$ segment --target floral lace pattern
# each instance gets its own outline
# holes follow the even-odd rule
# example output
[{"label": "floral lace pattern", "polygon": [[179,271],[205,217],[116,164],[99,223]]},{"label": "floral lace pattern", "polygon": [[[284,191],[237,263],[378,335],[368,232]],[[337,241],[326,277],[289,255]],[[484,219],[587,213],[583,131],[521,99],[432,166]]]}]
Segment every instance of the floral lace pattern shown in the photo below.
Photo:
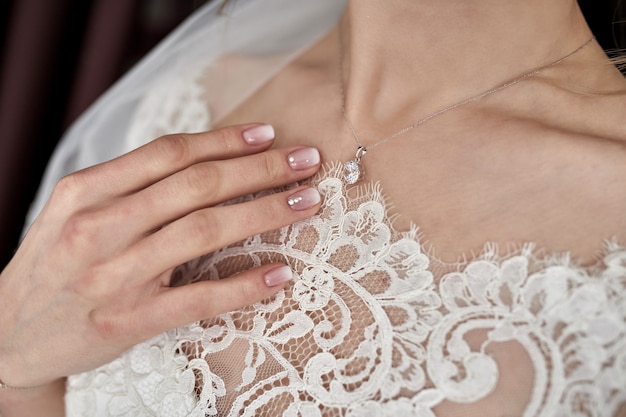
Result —
[{"label": "floral lace pattern", "polygon": [[[253,237],[178,267],[172,278],[172,285],[219,279],[262,264],[279,261],[289,264],[296,273],[294,282],[272,298],[240,310],[175,329],[136,346],[116,360],[93,371],[68,378],[67,416],[283,416],[287,417],[438,416],[626,416],[626,250],[615,245],[609,247],[602,262],[593,268],[578,268],[565,257],[537,258],[529,245],[504,258],[491,249],[463,264],[446,267],[424,252],[415,228],[405,232],[394,231],[379,188],[368,183],[348,190],[340,179],[340,167],[331,167],[313,180],[324,199],[319,215],[282,229]],[[131,149],[163,133],[206,130],[211,120],[201,65],[167,79],[148,94],[134,118],[126,139]]]},{"label": "floral lace pattern", "polygon": [[[528,247],[502,259],[489,252],[446,273],[435,274],[430,257],[422,249],[415,229],[399,233],[392,228],[380,190],[371,185],[361,186],[357,197],[347,192],[336,167],[314,180],[323,197],[323,206],[318,216],[273,232],[258,235],[185,264],[174,272],[173,285],[228,276],[238,271],[274,261],[287,262],[297,274],[294,282],[273,298],[241,310],[176,329],[137,346],[112,363],[69,379],[67,401],[69,415],[152,416],[437,416],[443,406],[467,410],[492,397],[513,380],[513,392],[521,392],[516,416],[619,416],[626,410],[626,250],[610,247],[602,263],[595,268],[579,268],[562,259],[536,259]],[[517,375],[515,363],[503,362],[497,353],[512,343],[523,353],[514,358],[527,375]]]}]

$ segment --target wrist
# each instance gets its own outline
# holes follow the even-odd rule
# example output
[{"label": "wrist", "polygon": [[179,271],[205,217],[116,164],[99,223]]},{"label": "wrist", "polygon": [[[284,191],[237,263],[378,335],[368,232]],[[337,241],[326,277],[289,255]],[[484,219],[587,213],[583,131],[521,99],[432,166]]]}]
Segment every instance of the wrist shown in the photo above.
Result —
[{"label": "wrist", "polygon": [[15,391],[23,391],[34,390],[38,388],[44,387],[46,384],[33,386],[14,386],[7,384],[0,377],[0,390]]},{"label": "wrist", "polygon": [[65,377],[46,384],[34,387],[22,388],[10,387],[6,389],[6,384],[2,384],[5,388],[0,388],[0,416],[5,417],[19,416],[22,417],[47,415],[48,416],[64,416],[65,411],[64,406],[65,384]]}]

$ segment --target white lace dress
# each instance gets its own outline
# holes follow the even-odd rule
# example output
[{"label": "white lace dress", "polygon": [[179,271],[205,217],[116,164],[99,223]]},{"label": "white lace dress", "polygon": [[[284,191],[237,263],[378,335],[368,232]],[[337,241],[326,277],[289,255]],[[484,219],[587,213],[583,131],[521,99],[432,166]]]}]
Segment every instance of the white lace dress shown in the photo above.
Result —
[{"label": "white lace dress", "polygon": [[[335,168],[331,168],[315,181],[325,201],[318,216],[283,229],[254,237],[183,265],[175,271],[173,285],[218,278],[268,262],[285,261],[297,271],[295,282],[273,298],[241,310],[170,331],[137,346],[112,363],[69,379],[67,400],[70,416],[395,416],[436,416],[438,405],[450,412],[441,415],[503,416],[502,410],[517,410],[510,415],[539,416],[623,416],[626,401],[626,251],[612,246],[598,267],[584,269],[571,264],[566,257],[535,259],[530,246],[502,259],[489,250],[476,259],[454,267],[439,264],[423,252],[415,230],[400,233],[392,229],[378,188],[366,185],[356,198],[349,198]],[[496,404],[484,405],[480,401],[497,395],[499,391],[510,397],[492,399]]]},{"label": "white lace dress", "polygon": [[[380,188],[371,182],[348,191],[340,179],[337,166],[330,164],[313,180],[324,198],[319,215],[280,230],[256,236],[178,267],[173,276],[173,285],[228,276],[240,270],[275,261],[286,262],[296,271],[295,281],[275,297],[241,310],[175,329],[136,346],[116,360],[90,372],[69,377],[66,400],[68,417],[210,416],[394,416],[625,416],[626,408],[626,249],[608,243],[604,258],[591,268],[576,267],[566,256],[539,256],[529,244],[505,257],[497,257],[495,248],[487,246],[483,254],[458,265],[443,264],[424,252],[416,228],[402,232],[393,229]],[[176,78],[156,83],[125,129],[125,144],[107,144],[129,116],[132,75],[82,119],[68,137],[50,169],[35,213],[60,174],[134,147],[165,132],[206,130],[212,115],[229,110],[246,94],[218,109],[207,91],[206,74],[200,66],[183,66]],[[250,23],[256,22],[255,2],[250,2]],[[276,71],[269,66],[255,85]],[[310,16],[293,25],[300,32]],[[301,6],[322,4],[303,0]],[[275,13],[285,9],[278,0]],[[147,62],[142,69],[161,66]],[[242,79],[249,80],[251,73],[242,72]],[[141,67],[133,77],[142,79]]]},{"label": "white lace dress", "polygon": [[[402,233],[393,229],[380,188],[371,183],[347,189],[340,177],[340,167],[329,165],[313,181],[324,198],[319,215],[283,229],[256,236],[178,267],[173,276],[172,285],[224,277],[269,262],[287,262],[296,272],[295,282],[275,297],[245,309],[172,330],[135,347],[116,360],[96,370],[69,378],[67,400],[68,416],[395,416],[617,416],[626,413],[626,250],[609,244],[604,259],[592,268],[576,267],[566,255],[537,257],[530,244],[501,259],[489,245],[481,256],[457,265],[446,265],[424,253],[416,228]],[[203,77],[200,72],[194,77],[188,74],[153,91],[138,112],[129,136],[139,132],[151,138],[167,131],[201,130],[209,123]]]}]

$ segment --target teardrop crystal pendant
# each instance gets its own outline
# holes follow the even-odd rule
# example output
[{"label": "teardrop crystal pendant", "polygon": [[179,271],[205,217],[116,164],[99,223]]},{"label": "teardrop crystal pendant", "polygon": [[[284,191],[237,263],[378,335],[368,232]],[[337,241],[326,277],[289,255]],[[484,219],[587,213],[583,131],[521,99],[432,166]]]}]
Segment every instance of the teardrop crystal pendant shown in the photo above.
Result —
[{"label": "teardrop crystal pendant", "polygon": [[349,185],[354,184],[360,180],[361,176],[361,164],[354,160],[350,160],[344,164],[344,174],[343,172],[345,182]]},{"label": "teardrop crystal pendant", "polygon": [[349,185],[357,183],[364,175],[364,171],[360,161],[367,151],[365,147],[359,146],[357,149],[355,159],[347,162],[344,165],[344,174],[343,172],[345,182]]}]

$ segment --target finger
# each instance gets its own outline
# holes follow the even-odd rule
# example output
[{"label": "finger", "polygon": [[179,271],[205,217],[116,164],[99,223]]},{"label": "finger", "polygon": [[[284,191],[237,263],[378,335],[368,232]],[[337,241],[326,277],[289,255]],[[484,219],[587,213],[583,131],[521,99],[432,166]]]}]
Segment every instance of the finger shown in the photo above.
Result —
[{"label": "finger", "polygon": [[196,321],[213,317],[220,314],[238,309],[270,297],[283,288],[292,279],[293,274],[290,268],[281,264],[270,264],[251,270],[242,272],[234,276],[224,279],[212,281],[203,281],[175,288],[169,288],[154,297],[150,301],[141,304],[136,312],[138,319],[134,321],[140,323],[148,337]]},{"label": "finger", "polygon": [[157,181],[201,161],[225,159],[255,153],[265,150],[273,143],[274,131],[270,125],[248,124],[219,129],[203,133],[166,135],[155,140],[131,152],[110,161],[94,166],[73,174],[73,180],[82,184],[84,191],[93,193],[97,189],[100,197],[107,197],[125,195],[148,186]]},{"label": "finger", "polygon": [[135,194],[121,200],[111,209],[126,214],[119,219],[131,217],[135,219],[129,227],[132,234],[144,234],[185,215],[193,211],[218,204],[240,196],[293,183],[310,176],[316,172],[319,167],[320,159],[318,151],[313,148],[292,148],[269,151],[240,158],[196,164],[172,175]]},{"label": "finger", "polygon": [[168,225],[134,244],[117,259],[121,268],[125,265],[133,265],[130,275],[149,279],[187,261],[244,239],[247,237],[279,228],[311,216],[316,213],[319,208],[321,198],[316,189],[309,187],[301,187],[296,189],[233,205],[215,207],[196,211]]}]

